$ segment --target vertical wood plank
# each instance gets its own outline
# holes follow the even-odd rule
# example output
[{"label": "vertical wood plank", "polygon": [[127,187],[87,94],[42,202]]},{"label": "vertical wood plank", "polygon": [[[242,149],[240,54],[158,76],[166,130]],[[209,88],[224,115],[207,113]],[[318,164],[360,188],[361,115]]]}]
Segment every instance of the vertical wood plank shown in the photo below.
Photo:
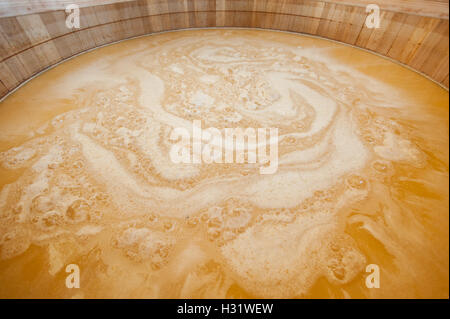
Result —
[{"label": "vertical wood plank", "polygon": [[8,93],[8,89],[7,88],[0,79],[0,97],[6,95]]}]

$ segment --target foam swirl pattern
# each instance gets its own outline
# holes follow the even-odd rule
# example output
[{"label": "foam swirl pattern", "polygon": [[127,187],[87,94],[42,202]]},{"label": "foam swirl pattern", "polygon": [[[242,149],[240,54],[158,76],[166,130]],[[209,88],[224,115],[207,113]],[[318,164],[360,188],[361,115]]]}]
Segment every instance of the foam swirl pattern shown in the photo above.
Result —
[{"label": "foam swirl pattern", "polygon": [[[78,297],[223,298],[256,297],[280,298],[301,297],[369,298],[386,297],[448,297],[448,92],[427,80],[395,64],[356,49],[321,40],[279,32],[240,30],[194,30],[154,35],[120,43],[79,56],[38,77],[0,104],[0,297]],[[193,120],[201,120],[204,128],[250,127],[255,128],[275,127],[279,129],[279,169],[274,175],[260,175],[258,164],[175,164],[169,159],[171,129],[178,127],[191,128]],[[65,264],[78,263],[82,274],[82,286],[76,293],[64,287]],[[365,285],[366,265],[376,263],[382,269],[381,288],[369,290]]]}]

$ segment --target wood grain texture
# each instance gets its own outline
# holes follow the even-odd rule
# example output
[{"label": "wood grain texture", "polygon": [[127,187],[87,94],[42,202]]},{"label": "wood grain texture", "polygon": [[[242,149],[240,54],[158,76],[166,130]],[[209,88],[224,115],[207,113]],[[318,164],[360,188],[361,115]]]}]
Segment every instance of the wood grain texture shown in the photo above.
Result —
[{"label": "wood grain texture", "polygon": [[[63,9],[0,18],[0,98],[37,73],[71,56],[96,47],[132,37],[157,32],[189,28],[226,27],[262,28],[297,32],[326,38],[357,46],[386,56],[409,66],[425,74],[448,88],[449,78],[449,22],[443,14],[432,17],[410,9],[420,3],[424,6],[431,5],[435,8],[448,8],[448,1],[411,1],[415,5],[407,9],[403,1],[394,1],[389,8],[394,10],[381,10],[381,28],[371,30],[364,25],[367,15],[363,1],[266,0],[135,0],[133,1],[103,1],[101,5],[89,6],[85,1],[80,8],[81,29],[68,29],[65,24],[66,14]],[[387,6],[386,1],[382,1],[380,7]]]},{"label": "wood grain texture", "polygon": [[60,10],[64,10],[67,5],[71,4],[75,4],[81,7],[89,7],[93,5],[102,5],[112,3],[131,1],[133,0],[130,0],[63,0],[0,0],[0,17],[18,16],[49,11]]}]

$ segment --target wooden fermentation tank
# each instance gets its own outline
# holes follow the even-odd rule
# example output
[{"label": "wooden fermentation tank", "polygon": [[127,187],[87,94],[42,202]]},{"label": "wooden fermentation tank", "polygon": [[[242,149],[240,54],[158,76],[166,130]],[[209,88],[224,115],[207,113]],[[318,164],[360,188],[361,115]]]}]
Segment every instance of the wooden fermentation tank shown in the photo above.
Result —
[{"label": "wooden fermentation tank", "polygon": [[[83,0],[57,1],[53,0],[29,1],[5,1],[0,4],[0,97],[4,96],[32,76],[61,61],[87,50],[121,40],[151,33],[188,28],[229,27],[261,28],[297,32],[334,40],[370,50],[406,65],[426,75],[445,87],[449,87],[449,65],[448,46],[449,39],[448,0],[376,1],[382,11],[380,28],[365,28],[366,5],[375,1],[363,0],[329,0],[325,1],[305,0],[190,0],[186,1],[170,0],[114,0],[90,1]],[[65,24],[66,17],[65,6],[70,3],[80,5],[80,29],[68,29]]]}]

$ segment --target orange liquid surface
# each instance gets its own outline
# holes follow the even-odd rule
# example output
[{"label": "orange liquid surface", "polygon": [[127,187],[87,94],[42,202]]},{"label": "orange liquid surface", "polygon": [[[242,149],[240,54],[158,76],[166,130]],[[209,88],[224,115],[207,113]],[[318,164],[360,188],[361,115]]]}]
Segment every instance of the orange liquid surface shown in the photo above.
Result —
[{"label": "orange liquid surface", "polygon": [[[36,77],[0,103],[0,298],[448,298],[449,294],[449,92],[415,72],[362,50],[320,39],[272,31],[223,29],[183,31],[159,34],[121,42],[78,56]],[[204,128],[278,128],[279,142],[278,172],[262,176],[256,164],[175,164],[169,159],[171,130],[176,127],[189,127],[193,120],[201,120]],[[80,288],[66,288],[66,265],[77,264],[80,270]],[[380,268],[379,288],[368,288],[366,266],[374,263]]]}]

